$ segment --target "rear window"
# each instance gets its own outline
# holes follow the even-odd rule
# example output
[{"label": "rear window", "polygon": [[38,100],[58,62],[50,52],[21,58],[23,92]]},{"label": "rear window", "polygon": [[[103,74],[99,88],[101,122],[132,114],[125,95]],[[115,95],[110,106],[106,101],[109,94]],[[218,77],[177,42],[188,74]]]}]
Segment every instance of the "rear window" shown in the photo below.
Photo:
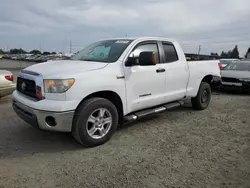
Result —
[{"label": "rear window", "polygon": [[163,47],[165,55],[165,59],[167,63],[169,63],[173,62],[178,61],[178,57],[177,53],[173,44],[169,44],[163,43]]},{"label": "rear window", "polygon": [[228,66],[224,68],[224,70],[228,70],[243,71],[250,71],[250,62],[243,63],[239,62],[235,63],[232,63],[228,65]]}]

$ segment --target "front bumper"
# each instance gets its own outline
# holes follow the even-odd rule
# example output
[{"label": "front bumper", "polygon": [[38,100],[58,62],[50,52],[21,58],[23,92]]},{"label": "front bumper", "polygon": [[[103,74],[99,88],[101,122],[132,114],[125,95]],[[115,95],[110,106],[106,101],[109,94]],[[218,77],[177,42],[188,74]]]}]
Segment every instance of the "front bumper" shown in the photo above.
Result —
[{"label": "front bumper", "polygon": [[[71,132],[74,113],[74,111],[60,112],[52,112],[39,110],[33,109],[29,107],[14,99],[13,100],[13,108],[19,117],[29,124],[37,128],[44,130],[54,131],[65,132]],[[47,123],[46,118],[48,117],[52,117],[55,119],[56,125],[51,126]]]}]

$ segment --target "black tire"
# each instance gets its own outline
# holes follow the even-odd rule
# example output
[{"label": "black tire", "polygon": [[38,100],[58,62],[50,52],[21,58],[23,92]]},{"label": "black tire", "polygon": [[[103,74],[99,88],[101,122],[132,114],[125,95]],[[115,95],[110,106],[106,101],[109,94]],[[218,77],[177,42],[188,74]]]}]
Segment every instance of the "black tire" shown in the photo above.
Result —
[{"label": "black tire", "polygon": [[[202,82],[200,85],[198,93],[196,97],[191,99],[193,109],[198,110],[203,110],[207,108],[211,100],[211,88],[209,84],[205,82]],[[204,98],[204,95],[207,95],[207,98]],[[204,100],[205,99],[207,100]]]},{"label": "black tire", "polygon": [[[72,134],[73,136],[78,142],[86,147],[92,147],[97,146],[103,144],[109,140],[112,136],[116,130],[118,125],[118,113],[116,108],[114,104],[108,100],[103,98],[91,98],[84,101],[83,101],[77,109],[75,113],[73,121]],[[92,114],[95,110],[99,109],[102,108],[106,109],[110,112],[112,121],[111,126],[109,130],[105,136],[99,139],[95,139],[90,136],[87,130],[87,123],[88,119]]]}]

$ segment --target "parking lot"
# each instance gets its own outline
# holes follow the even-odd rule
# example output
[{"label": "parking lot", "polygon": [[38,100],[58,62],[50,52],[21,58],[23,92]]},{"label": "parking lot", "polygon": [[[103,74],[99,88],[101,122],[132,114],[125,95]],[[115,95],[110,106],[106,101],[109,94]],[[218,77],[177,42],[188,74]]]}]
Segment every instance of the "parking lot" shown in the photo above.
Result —
[{"label": "parking lot", "polygon": [[183,107],[141,121],[126,125],[119,129],[112,139],[104,145],[90,149],[82,148],[69,134],[61,133],[45,132],[35,129],[19,119],[12,109],[11,104],[11,97],[0,99],[0,187],[129,187],[246,187],[250,186],[250,97],[242,95],[220,94],[215,93],[212,98],[212,103],[206,111],[193,111],[188,103]]}]

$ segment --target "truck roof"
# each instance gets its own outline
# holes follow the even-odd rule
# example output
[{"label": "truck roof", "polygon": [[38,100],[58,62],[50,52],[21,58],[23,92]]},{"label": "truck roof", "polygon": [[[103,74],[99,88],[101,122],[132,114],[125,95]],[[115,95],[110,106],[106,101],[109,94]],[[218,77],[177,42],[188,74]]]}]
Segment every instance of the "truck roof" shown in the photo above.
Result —
[{"label": "truck roof", "polygon": [[[141,40],[139,41],[144,40],[156,40],[165,41],[172,42],[176,42],[176,40],[168,38],[158,37],[118,37],[116,38],[108,38],[111,40]],[[108,39],[104,39],[102,40],[106,40]]]}]

